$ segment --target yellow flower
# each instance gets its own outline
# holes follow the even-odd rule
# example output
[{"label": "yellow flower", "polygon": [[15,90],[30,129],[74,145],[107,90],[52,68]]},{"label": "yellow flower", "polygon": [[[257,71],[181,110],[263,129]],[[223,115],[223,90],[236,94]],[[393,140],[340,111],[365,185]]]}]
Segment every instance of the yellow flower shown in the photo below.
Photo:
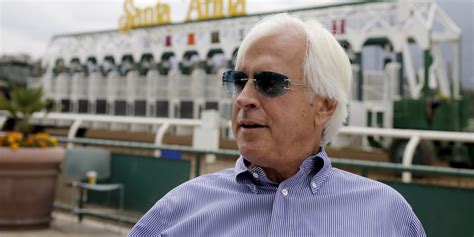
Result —
[{"label": "yellow flower", "polygon": [[22,139],[23,135],[21,133],[15,132],[11,132],[7,134],[7,137],[12,137],[10,138],[18,140]]},{"label": "yellow flower", "polygon": [[56,137],[52,137],[51,136],[50,141],[53,146],[55,146],[59,143],[58,142]]},{"label": "yellow flower", "polygon": [[18,149],[19,145],[18,143],[11,143],[10,146],[10,148],[15,150]]},{"label": "yellow flower", "polygon": [[11,143],[15,143],[16,140],[18,140],[14,138],[16,137],[10,136],[7,137],[7,142],[11,144]]},{"label": "yellow flower", "polygon": [[36,137],[41,140],[44,140],[48,139],[49,135],[46,133],[40,133],[36,134]]},{"label": "yellow flower", "polygon": [[26,140],[26,144],[28,145],[32,145],[34,142],[34,138],[30,136],[30,138],[29,136]]},{"label": "yellow flower", "polygon": [[20,147],[39,147],[43,148],[57,146],[58,142],[56,138],[48,135],[47,133],[41,133],[29,135],[23,137],[23,134],[16,132],[11,132],[4,135],[0,137],[0,147],[2,146],[9,147],[13,149],[16,149]]}]

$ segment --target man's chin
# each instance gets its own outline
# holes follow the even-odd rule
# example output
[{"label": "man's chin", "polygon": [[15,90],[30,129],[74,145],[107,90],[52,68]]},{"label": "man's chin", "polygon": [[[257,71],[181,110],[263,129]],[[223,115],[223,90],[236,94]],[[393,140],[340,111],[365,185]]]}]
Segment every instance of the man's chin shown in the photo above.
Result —
[{"label": "man's chin", "polygon": [[243,146],[239,145],[239,151],[242,156],[246,158],[245,159],[253,164],[258,163],[260,163],[262,158],[264,154],[263,150],[262,152],[262,147],[259,147],[255,145],[245,145]]}]

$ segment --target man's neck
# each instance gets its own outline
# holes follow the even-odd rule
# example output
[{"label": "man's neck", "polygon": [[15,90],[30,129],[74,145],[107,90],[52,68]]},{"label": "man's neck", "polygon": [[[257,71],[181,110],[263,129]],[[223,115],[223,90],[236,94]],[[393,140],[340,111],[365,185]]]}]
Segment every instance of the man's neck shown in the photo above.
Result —
[{"label": "man's neck", "polygon": [[262,168],[265,172],[267,178],[271,181],[275,183],[280,183],[288,179],[293,176],[298,172],[299,168],[299,166],[295,167],[297,168],[291,167],[292,168],[289,167],[284,170],[278,169],[280,170],[274,170],[276,169],[262,167]]},{"label": "man's neck", "polygon": [[[277,168],[269,167],[261,167],[265,172],[266,177],[272,182],[276,183],[280,183],[290,178],[296,174],[299,171],[300,167],[304,160],[310,156],[317,154],[318,151],[319,153],[319,147],[316,147],[310,154],[301,156],[300,158],[295,160],[294,162],[281,165],[280,164]],[[257,167],[257,165],[252,163],[250,163],[247,167],[251,169]]]}]

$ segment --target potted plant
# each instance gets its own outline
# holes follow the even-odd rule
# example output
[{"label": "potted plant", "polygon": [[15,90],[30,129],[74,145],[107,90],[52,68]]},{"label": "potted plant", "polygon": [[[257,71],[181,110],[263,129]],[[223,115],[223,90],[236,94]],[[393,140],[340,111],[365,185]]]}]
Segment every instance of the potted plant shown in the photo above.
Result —
[{"label": "potted plant", "polygon": [[0,110],[6,110],[10,117],[9,126],[4,126],[6,131],[0,132],[0,229],[48,227],[51,220],[51,215],[55,193],[57,177],[60,170],[60,165],[64,158],[64,149],[57,146],[57,140],[46,133],[32,131],[30,121],[34,112],[45,110],[48,104],[43,98],[43,88],[14,88],[9,99],[0,94]]}]

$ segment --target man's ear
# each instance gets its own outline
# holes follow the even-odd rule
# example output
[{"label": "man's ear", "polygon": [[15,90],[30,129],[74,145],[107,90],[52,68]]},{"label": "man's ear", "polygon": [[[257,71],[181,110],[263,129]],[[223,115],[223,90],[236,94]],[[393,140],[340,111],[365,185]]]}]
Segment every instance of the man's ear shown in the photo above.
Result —
[{"label": "man's ear", "polygon": [[316,105],[315,118],[315,125],[318,126],[323,127],[326,123],[331,118],[335,111],[337,106],[337,101],[326,97],[316,96],[315,98],[314,105]]}]

